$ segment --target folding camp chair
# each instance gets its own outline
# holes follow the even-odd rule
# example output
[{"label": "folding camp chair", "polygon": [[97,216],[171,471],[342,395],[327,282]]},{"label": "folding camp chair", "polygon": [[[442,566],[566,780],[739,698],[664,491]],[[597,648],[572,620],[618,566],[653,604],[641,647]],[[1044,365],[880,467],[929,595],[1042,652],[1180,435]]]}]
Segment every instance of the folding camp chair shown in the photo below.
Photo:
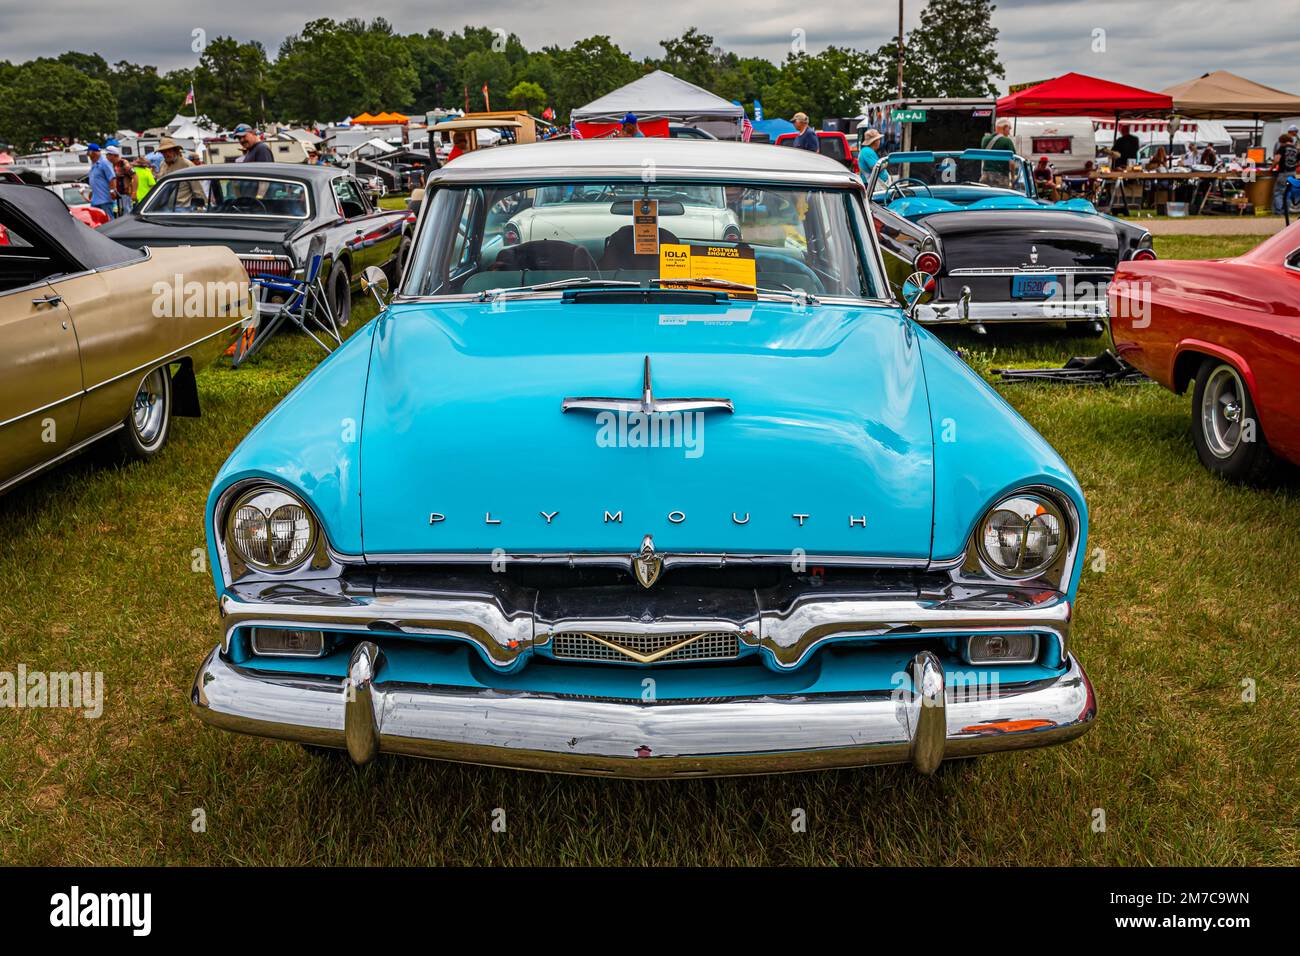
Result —
[{"label": "folding camp chair", "polygon": [[[325,243],[325,234],[316,234],[308,246],[305,272],[302,279],[261,273],[251,277],[257,293],[256,303],[258,326],[256,333],[247,347],[237,351],[231,364],[236,368],[261,349],[287,320],[328,352],[332,351],[332,346],[314,332],[310,326],[316,326],[325,338],[333,340],[334,345],[341,344],[341,335],[321,276]],[[278,295],[281,301],[270,301],[272,295]]]}]

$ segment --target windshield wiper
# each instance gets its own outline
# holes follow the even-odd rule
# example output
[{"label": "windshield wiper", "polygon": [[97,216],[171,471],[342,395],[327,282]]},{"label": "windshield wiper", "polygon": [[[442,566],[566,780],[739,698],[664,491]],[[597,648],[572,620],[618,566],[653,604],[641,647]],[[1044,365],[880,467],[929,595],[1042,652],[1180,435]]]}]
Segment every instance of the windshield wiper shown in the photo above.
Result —
[{"label": "windshield wiper", "polygon": [[555,280],[548,282],[524,286],[483,290],[477,295],[477,302],[493,301],[505,294],[537,291],[558,290],[577,287],[596,286],[617,287],[640,286],[639,282],[628,280],[608,280],[584,276]]},{"label": "windshield wiper", "polygon": [[718,289],[769,294],[786,296],[803,304],[818,304],[819,301],[815,295],[806,291],[788,286],[778,289],[755,287],[716,277],[705,276],[679,279],[651,279],[650,282],[661,286],[665,283],[680,283]]}]

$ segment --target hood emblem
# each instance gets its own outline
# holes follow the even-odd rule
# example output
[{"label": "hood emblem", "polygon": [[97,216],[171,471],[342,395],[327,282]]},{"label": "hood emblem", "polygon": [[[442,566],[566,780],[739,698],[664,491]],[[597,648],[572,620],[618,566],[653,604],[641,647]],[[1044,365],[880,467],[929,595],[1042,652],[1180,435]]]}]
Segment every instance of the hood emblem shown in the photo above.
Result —
[{"label": "hood emblem", "polygon": [[643,540],[640,551],[632,556],[632,568],[637,581],[645,588],[651,588],[659,578],[663,564],[662,557],[655,551],[652,536],[646,535]]},{"label": "hood emblem", "polygon": [[644,357],[642,394],[640,398],[598,397],[568,397],[562,400],[562,412],[573,410],[587,410],[650,414],[675,412],[721,410],[731,413],[735,411],[731,399],[715,398],[657,398],[653,393],[651,378],[651,361],[648,355]]},{"label": "hood emblem", "polygon": [[1030,253],[1030,264],[1037,264],[1038,260],[1038,251],[1036,245],[1032,245]]}]

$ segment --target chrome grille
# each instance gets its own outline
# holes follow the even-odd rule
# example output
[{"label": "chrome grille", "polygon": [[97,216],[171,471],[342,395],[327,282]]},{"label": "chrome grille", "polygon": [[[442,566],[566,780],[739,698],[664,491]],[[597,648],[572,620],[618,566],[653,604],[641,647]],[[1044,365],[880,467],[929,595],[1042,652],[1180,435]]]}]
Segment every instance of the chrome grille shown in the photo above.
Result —
[{"label": "chrome grille", "polygon": [[551,651],[557,659],[581,660],[626,663],[670,663],[735,659],[739,653],[739,642],[736,632],[715,631],[708,632],[632,633],[592,632],[571,631],[553,634]]}]

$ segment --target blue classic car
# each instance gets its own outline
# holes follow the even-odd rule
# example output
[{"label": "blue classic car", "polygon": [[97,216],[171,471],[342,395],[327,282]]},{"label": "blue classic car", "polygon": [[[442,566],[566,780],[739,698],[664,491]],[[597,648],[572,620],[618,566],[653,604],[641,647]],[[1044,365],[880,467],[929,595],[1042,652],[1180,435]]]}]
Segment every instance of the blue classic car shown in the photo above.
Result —
[{"label": "blue classic car", "polygon": [[[1086,506],[1078,483],[1058,454],[958,357],[917,323],[891,293],[861,180],[834,161],[804,151],[645,138],[524,145],[470,153],[432,175],[403,279],[377,318],[355,333],[256,427],[218,472],[205,514],[220,617],[216,646],[199,668],[191,699],[203,721],[230,730],[345,750],[359,763],[388,752],[535,770],[641,777],[744,774],[909,762],[928,774],[944,759],[1059,743],[1085,733],[1096,715],[1095,697],[1069,641],[1086,533]],[[526,239],[507,228],[540,194],[608,192],[603,216],[586,215],[561,238]],[[695,186],[722,187],[741,235],[724,239],[685,206]],[[376,269],[367,278],[382,302],[387,283]]]},{"label": "blue classic car", "polygon": [[934,276],[931,299],[917,307],[916,319],[925,325],[960,324],[984,333],[985,323],[1068,322],[1101,333],[1106,316],[1108,284],[1120,261],[1155,258],[1150,233],[1141,227],[1100,213],[1083,197],[1051,202],[1038,196],[1034,176],[1027,162],[1009,151],[972,149],[948,152],[895,152],[880,160],[870,174],[867,189],[892,285],[906,295],[906,277],[918,270]]}]

